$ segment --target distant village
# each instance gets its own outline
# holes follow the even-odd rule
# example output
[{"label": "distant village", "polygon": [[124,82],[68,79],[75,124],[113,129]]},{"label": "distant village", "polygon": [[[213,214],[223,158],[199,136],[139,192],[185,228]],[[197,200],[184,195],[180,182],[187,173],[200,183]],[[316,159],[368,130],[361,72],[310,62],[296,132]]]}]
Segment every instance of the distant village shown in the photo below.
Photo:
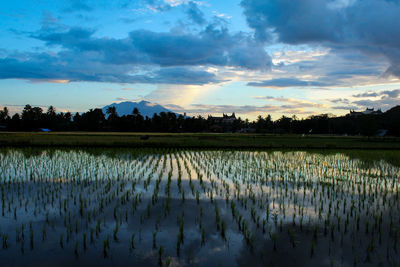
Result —
[{"label": "distant village", "polygon": [[[222,117],[213,116],[209,115],[208,119],[211,123],[210,130],[213,132],[232,132],[234,123],[237,118],[234,112],[230,115],[223,113]],[[345,117],[350,118],[359,118],[365,116],[365,115],[370,116],[376,116],[384,114],[380,109],[375,110],[374,108],[366,108],[367,110],[358,112],[358,111],[351,110]],[[236,131],[243,133],[253,133],[258,132],[257,126],[256,128],[257,123],[251,126],[245,127]],[[386,129],[378,129],[374,135],[381,136],[385,136],[389,130]],[[313,132],[313,128],[310,128],[307,133],[309,134]],[[318,116],[322,117],[325,115],[320,115]],[[317,116],[310,116],[313,117],[319,117]],[[348,133],[343,133],[346,135]],[[279,128],[278,131],[279,133]]]},{"label": "distant village", "polygon": [[119,116],[114,107],[110,107],[105,114],[101,109],[92,109],[86,112],[73,114],[69,113],[56,113],[55,108],[51,107],[44,113],[40,107],[32,107],[27,104],[21,115],[15,114],[10,118],[7,108],[0,110],[0,130],[7,131],[109,131],[132,132],[183,132],[248,133],[295,134],[307,135],[312,134],[347,135],[382,136],[400,136],[400,106],[393,107],[385,112],[379,109],[369,108],[360,112],[352,110],[344,116],[331,116],[327,114],[313,115],[303,119],[297,119],[295,116],[291,117],[283,116],[276,120],[272,120],[270,115],[257,117],[256,121],[243,120],[234,113],[230,114],[223,113],[222,116],[209,116],[205,118],[201,116],[191,117],[169,112],[156,113],[151,117],[141,115],[136,107],[131,114]]}]

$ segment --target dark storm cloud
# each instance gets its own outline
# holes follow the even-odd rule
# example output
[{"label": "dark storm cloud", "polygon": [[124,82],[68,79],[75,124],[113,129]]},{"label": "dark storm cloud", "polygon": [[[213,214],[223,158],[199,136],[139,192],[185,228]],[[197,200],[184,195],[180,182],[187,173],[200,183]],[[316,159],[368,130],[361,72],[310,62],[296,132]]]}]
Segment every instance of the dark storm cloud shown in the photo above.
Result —
[{"label": "dark storm cloud", "polygon": [[390,63],[390,67],[386,70],[386,74],[392,74],[400,77],[400,28],[397,24],[400,20],[400,2],[391,0],[360,0],[350,1],[328,0],[243,0],[241,4],[249,26],[254,30],[256,39],[262,42],[272,41],[275,37],[280,42],[291,44],[322,44],[335,50],[350,49],[357,49],[370,56],[381,55],[385,56]]},{"label": "dark storm cloud", "polygon": [[278,79],[274,79],[257,82],[251,82],[247,83],[248,86],[261,87],[312,87],[318,87],[327,86],[324,83],[315,81],[308,81],[300,80],[296,78],[276,78]]},{"label": "dark storm cloud", "polygon": [[188,3],[188,8],[187,6],[186,14],[188,15],[189,19],[195,23],[200,25],[204,25],[206,22],[203,12],[199,9],[196,3],[191,1],[191,2]]},{"label": "dark storm cloud", "polygon": [[77,47],[80,48],[86,44],[87,46],[89,40],[94,32],[93,30],[86,29],[78,27],[73,27],[64,32],[53,32],[41,31],[40,33],[32,35],[31,37],[44,41],[48,45],[61,45],[67,48],[73,48]]},{"label": "dark storm cloud", "polygon": [[46,54],[48,53],[28,54],[19,56],[0,59],[0,79],[8,79],[12,78],[17,79],[42,80],[57,80],[80,81],[118,82],[129,82],[132,78],[125,74],[126,70],[118,66],[109,66],[109,69],[103,69],[104,66],[93,61],[89,55],[81,55],[80,57],[76,57],[74,53],[68,52],[64,52],[56,55]]},{"label": "dark storm cloud", "polygon": [[33,35],[33,37],[42,40],[48,45],[59,45],[65,48],[77,51],[92,51],[102,53],[106,61],[110,61],[115,64],[127,64],[131,63],[154,64],[165,66],[202,65],[231,66],[247,68],[248,69],[269,69],[271,65],[271,59],[262,46],[256,43],[250,38],[243,34],[230,34],[226,28],[216,28],[210,25],[197,35],[189,34],[160,33],[146,30],[140,30],[132,31],[127,38],[123,39],[101,38],[93,38],[93,30],[75,27],[63,32],[48,33],[46,32]]},{"label": "dark storm cloud", "polygon": [[313,41],[332,41],[338,37],[337,26],[339,19],[336,13],[329,11],[326,6],[326,1],[318,0],[245,0],[241,3],[249,26],[255,30],[256,37],[261,41],[265,41],[272,40],[272,34],[271,30],[279,35],[280,41],[293,44],[303,43]]},{"label": "dark storm cloud", "polygon": [[184,65],[212,64],[215,65],[225,65],[228,63],[228,59],[224,54],[225,49],[230,45],[229,43],[231,36],[227,34],[225,30],[218,31],[214,34],[213,32],[204,32],[201,36],[188,34],[182,34],[160,33],[144,30],[139,30],[130,33],[130,38],[134,46],[142,53],[148,55],[152,62],[163,66]]},{"label": "dark storm cloud", "polygon": [[[196,35],[188,33],[179,34],[169,33],[159,33],[146,30],[139,30],[133,31],[125,38],[119,39],[94,37],[94,30],[76,27],[61,31],[53,29],[42,29],[30,37],[43,41],[47,46],[61,48],[58,53],[35,53],[9,54],[1,59],[1,79],[13,78],[30,79],[66,79],[72,81],[142,82],[154,83],[203,84],[221,82],[214,74],[204,71],[198,66],[228,66],[246,69],[268,70],[271,66],[271,59],[262,46],[246,35],[241,33],[237,34],[230,34],[226,28],[209,25],[203,31]],[[143,69],[161,67],[166,69],[150,72],[136,76],[135,71],[142,68],[148,66]]]},{"label": "dark storm cloud", "polygon": [[200,70],[192,70],[186,67],[184,68],[180,67],[174,68],[163,68],[157,71],[150,73],[146,75],[136,75],[131,77],[132,81],[130,82],[148,83],[161,84],[159,83],[170,84],[177,84],[202,85],[210,83],[217,83],[222,82],[217,79],[215,74],[206,71]]},{"label": "dark storm cloud", "polygon": [[248,69],[268,69],[271,65],[271,60],[269,56],[261,46],[254,43],[246,36],[241,34],[231,35],[226,28],[218,29],[210,26],[198,35],[184,34],[158,33],[144,30],[136,31],[130,33],[130,38],[133,44],[139,51],[148,56],[153,63],[163,66],[202,65],[231,66],[247,68]]},{"label": "dark storm cloud", "polygon": [[[71,82],[85,81],[102,82],[135,83],[168,84],[178,84],[201,85],[222,82],[212,73],[201,70],[196,70],[189,68],[165,68],[155,71],[150,71],[143,75],[130,75],[128,66],[122,65],[107,65],[107,69],[102,63],[95,62],[89,57],[85,57],[76,58],[73,53],[65,53],[55,56],[43,53],[38,55],[32,55],[24,60],[19,60],[11,58],[0,59],[0,79],[7,79],[11,78],[18,79],[28,79],[34,81],[38,81],[67,80]],[[70,62],[67,64],[62,64],[66,60]]]},{"label": "dark storm cloud", "polygon": [[178,67],[176,68],[163,68],[156,72],[155,80],[159,83],[163,81],[167,81],[171,84],[189,84],[202,85],[206,83],[218,83],[222,81],[216,79],[216,74],[201,70],[191,70],[188,68]]}]

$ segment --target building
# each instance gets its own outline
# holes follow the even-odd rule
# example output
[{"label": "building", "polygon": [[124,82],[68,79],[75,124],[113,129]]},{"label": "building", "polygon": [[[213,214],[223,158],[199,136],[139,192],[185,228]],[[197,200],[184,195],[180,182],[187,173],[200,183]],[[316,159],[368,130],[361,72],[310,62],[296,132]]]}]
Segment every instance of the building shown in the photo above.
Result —
[{"label": "building", "polygon": [[353,110],[350,110],[350,114],[349,112],[348,116],[353,117],[358,117],[364,115],[378,115],[382,114],[382,113],[381,109],[375,110],[374,109],[374,108],[369,109],[368,107],[366,110],[361,112],[357,112]]},{"label": "building", "polygon": [[235,113],[232,113],[232,115],[224,114],[224,112],[222,117],[219,117],[209,116],[209,120],[213,122],[213,123],[220,124],[226,124],[224,125],[232,124],[236,119]]},{"label": "building", "polygon": [[222,117],[219,117],[209,116],[208,119],[210,121],[211,125],[210,127],[211,131],[218,132],[223,132],[232,131],[232,125],[233,123],[236,119],[235,113],[232,113],[232,115],[224,114],[224,112]]}]

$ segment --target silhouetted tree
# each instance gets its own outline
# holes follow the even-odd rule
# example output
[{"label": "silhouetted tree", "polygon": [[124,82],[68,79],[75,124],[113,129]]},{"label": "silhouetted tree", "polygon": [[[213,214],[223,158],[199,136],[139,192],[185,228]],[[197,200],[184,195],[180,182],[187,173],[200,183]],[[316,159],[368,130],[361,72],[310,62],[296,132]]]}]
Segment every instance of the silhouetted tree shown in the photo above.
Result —
[{"label": "silhouetted tree", "polygon": [[44,125],[42,119],[43,112],[42,108],[38,107],[31,107],[28,103],[24,108],[22,112],[22,116],[23,126],[26,130],[37,130]]},{"label": "silhouetted tree", "polygon": [[[151,118],[142,116],[136,107],[131,114],[119,117],[114,106],[106,110],[108,116],[106,120],[101,109],[91,109],[83,114],[75,113],[73,117],[70,112],[57,113],[55,108],[51,105],[44,114],[41,108],[27,104],[24,108],[21,116],[16,113],[10,119],[8,108],[4,107],[0,112],[1,129],[7,128],[14,130],[23,130],[33,131],[42,128],[49,128],[53,130],[68,131],[120,131],[153,132],[211,132],[215,123],[211,117],[205,118],[201,116],[193,117],[178,115],[171,112],[163,112],[155,114]],[[380,129],[387,130],[389,135],[400,136],[400,106],[396,106],[384,113],[376,115],[366,115],[333,117],[326,114],[314,115],[300,120],[295,116],[289,117],[283,116],[274,122],[269,114],[264,118],[260,115],[256,120],[251,122],[247,119],[243,121],[240,117],[236,119],[227,127],[221,127],[221,130],[237,132],[244,128],[252,127],[258,132],[312,134],[324,134],[375,135]]]},{"label": "silhouetted tree", "polygon": [[140,113],[138,109],[138,108],[135,107],[132,112],[133,115],[139,115]]},{"label": "silhouetted tree", "polygon": [[118,112],[117,114],[116,108],[115,106],[111,106],[107,108],[106,113],[107,114],[110,116],[108,118],[112,120],[118,117]]},{"label": "silhouetted tree", "polygon": [[102,130],[104,126],[105,120],[104,114],[101,109],[91,109],[87,112],[82,114],[80,120],[80,129],[85,130],[93,131],[97,131]]},{"label": "silhouetted tree", "polygon": [[3,110],[0,110],[0,121],[3,122],[4,122],[10,119],[9,114],[8,108],[6,107],[4,107]]},{"label": "silhouetted tree", "polygon": [[290,133],[292,132],[291,129],[292,118],[287,117],[283,115],[282,117],[275,122],[276,130],[277,133]]},{"label": "silhouetted tree", "polygon": [[20,115],[17,113],[13,115],[9,123],[9,128],[12,130],[20,130],[21,128],[21,122]]}]

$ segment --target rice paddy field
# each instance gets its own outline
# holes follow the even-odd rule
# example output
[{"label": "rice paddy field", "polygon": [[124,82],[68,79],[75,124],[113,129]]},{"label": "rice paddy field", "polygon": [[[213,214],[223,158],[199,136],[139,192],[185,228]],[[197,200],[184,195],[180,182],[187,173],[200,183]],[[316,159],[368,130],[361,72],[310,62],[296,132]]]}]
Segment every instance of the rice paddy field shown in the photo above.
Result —
[{"label": "rice paddy field", "polygon": [[228,149],[318,149],[367,149],[400,150],[400,137],[377,137],[355,136],[311,135],[287,134],[254,134],[232,133],[138,133],[116,132],[4,132],[0,132],[0,147],[75,147],[124,148],[128,147],[135,148],[156,148],[219,149],[223,148]]},{"label": "rice paddy field", "polygon": [[380,156],[361,157],[362,151],[320,153],[316,151],[271,151],[196,150],[159,148],[137,149],[78,149],[0,148],[0,192],[1,196],[0,225],[0,266],[65,266],[78,265],[115,266],[336,266],[399,266],[400,208],[399,194],[400,186],[399,151],[386,151],[387,157]]}]

